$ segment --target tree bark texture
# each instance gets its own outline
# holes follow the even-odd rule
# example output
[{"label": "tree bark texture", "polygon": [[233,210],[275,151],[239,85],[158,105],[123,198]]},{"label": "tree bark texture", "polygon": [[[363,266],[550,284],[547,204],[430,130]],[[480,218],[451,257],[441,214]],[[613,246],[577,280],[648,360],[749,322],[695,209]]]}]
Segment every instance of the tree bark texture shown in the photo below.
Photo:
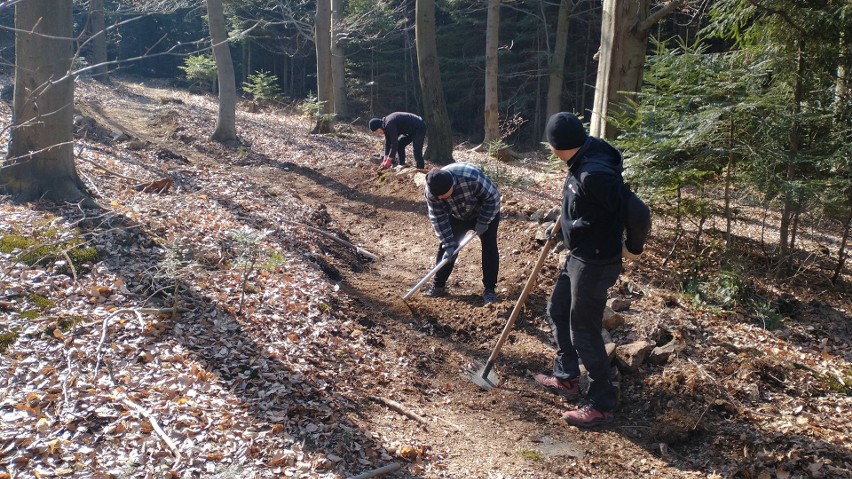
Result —
[{"label": "tree bark texture", "polygon": [[786,184],[783,193],[783,207],[779,231],[780,256],[779,260],[780,266],[785,264],[792,245],[790,241],[795,213],[800,207],[796,201],[797,192],[793,190],[792,185],[796,179],[798,171],[797,164],[798,153],[801,147],[801,141],[800,126],[798,117],[801,112],[803,97],[803,88],[802,77],[804,73],[804,65],[802,40],[799,40],[795,72],[795,81],[791,108],[793,116],[789,137],[790,141],[785,180]]},{"label": "tree bark texture", "polygon": [[108,75],[109,69],[107,63],[107,35],[105,21],[105,14],[103,0],[89,0],[88,29],[89,56],[87,59],[89,65],[94,67],[92,75],[98,80],[106,83],[109,79]]},{"label": "tree bark texture", "polygon": [[72,0],[29,0],[15,4],[16,58],[12,127],[7,158],[0,172],[0,188],[22,202],[43,198],[56,201],[73,201],[88,200],[73,161],[73,138],[72,125],[74,110],[74,83],[71,74],[73,25]]},{"label": "tree bark texture", "polygon": [[217,123],[211,139],[226,144],[236,143],[237,139],[235,111],[236,107],[236,95],[235,74],[229,45],[222,0],[207,0],[208,18],[212,46],[217,67],[219,100]]},{"label": "tree bark texture", "polygon": [[684,0],[671,0],[650,15],[650,0],[604,0],[602,15],[602,26],[598,69],[593,110],[589,129],[592,136],[603,138],[615,138],[618,133],[614,126],[607,119],[625,110],[625,96],[640,91],[650,29],[665,16],[680,7]]},{"label": "tree bark texture", "polygon": [[[570,18],[570,14],[573,8],[572,0],[561,0],[557,20],[557,27],[554,45],[554,52],[549,64],[549,74],[546,107],[546,119],[554,114],[561,111],[561,101],[564,79],[565,60],[567,49],[567,41],[569,30]],[[541,139],[546,140],[546,132]]]},{"label": "tree bark texture", "polygon": [[499,117],[499,72],[498,55],[501,0],[488,0],[487,13],[485,57],[485,67],[484,118],[484,135],[483,144],[486,145],[490,142],[500,140]]},{"label": "tree bark texture", "polygon": [[435,164],[444,165],[452,163],[453,139],[439,70],[435,32],[435,0],[416,0],[416,6],[415,37],[424,114],[424,119],[427,125],[428,133],[428,140],[425,158]]},{"label": "tree bark texture", "polygon": [[318,0],[316,6],[315,27],[314,31],[317,63],[317,99],[320,104],[318,121],[313,131],[315,133],[322,133],[330,131],[330,125],[327,124],[326,115],[334,111],[334,99],[332,73],[331,48],[331,0]]},{"label": "tree bark texture", "polygon": [[343,23],[344,15],[343,8],[344,4],[344,0],[331,0],[331,26],[332,30],[331,47],[331,65],[333,84],[333,96],[334,112],[337,117],[344,117],[348,115],[348,108],[346,96],[345,58],[345,50],[343,42],[344,27]]}]

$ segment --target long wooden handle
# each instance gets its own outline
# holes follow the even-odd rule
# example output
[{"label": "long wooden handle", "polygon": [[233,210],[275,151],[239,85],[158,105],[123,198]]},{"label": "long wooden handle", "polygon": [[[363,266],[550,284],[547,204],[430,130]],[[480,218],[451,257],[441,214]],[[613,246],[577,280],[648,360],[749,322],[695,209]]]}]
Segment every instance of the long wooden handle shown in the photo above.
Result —
[{"label": "long wooden handle", "polygon": [[493,367],[500,350],[507,339],[509,333],[513,327],[519,314],[535,283],[538,275],[550,251],[556,243],[554,237],[560,230],[561,224],[558,218],[551,235],[547,240],[531,273],[526,283],[494,348],[483,369],[482,378],[486,378]]},{"label": "long wooden handle", "polygon": [[[406,300],[442,268],[445,264],[449,262],[452,257],[444,258],[432,268],[423,278],[402,297],[403,300]],[[459,243],[453,255],[453,257],[457,255],[459,251],[473,239],[477,234],[473,231],[468,231],[468,232]]]}]

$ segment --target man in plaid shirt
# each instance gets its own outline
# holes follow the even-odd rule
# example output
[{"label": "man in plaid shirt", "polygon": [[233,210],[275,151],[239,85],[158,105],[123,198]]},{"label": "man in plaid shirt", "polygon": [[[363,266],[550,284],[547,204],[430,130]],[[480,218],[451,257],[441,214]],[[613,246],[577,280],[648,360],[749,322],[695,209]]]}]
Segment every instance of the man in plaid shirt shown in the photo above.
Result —
[{"label": "man in plaid shirt", "polygon": [[438,297],[446,295],[446,283],[452,271],[455,261],[454,255],[459,241],[467,231],[474,230],[479,237],[482,245],[481,257],[484,289],[483,300],[486,305],[497,301],[495,289],[499,270],[499,256],[497,240],[501,196],[495,184],[474,165],[467,163],[453,163],[440,169],[430,171],[427,177],[425,193],[428,209],[428,215],[440,243],[436,259],[436,264],[445,258],[450,258],[448,263],[435,274],[432,285],[425,293],[430,296]]}]

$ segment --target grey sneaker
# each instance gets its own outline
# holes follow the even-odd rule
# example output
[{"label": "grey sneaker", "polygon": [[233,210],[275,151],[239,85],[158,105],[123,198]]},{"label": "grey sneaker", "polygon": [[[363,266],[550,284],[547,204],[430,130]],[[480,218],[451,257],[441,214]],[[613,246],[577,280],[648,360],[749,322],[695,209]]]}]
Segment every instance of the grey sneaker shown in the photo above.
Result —
[{"label": "grey sneaker", "polygon": [[497,297],[495,292],[494,289],[485,289],[483,295],[483,299],[484,305],[492,304],[493,303],[497,301]]},{"label": "grey sneaker", "polygon": [[433,284],[428,287],[424,293],[424,295],[432,297],[444,297],[447,293],[446,288],[442,286],[437,286]]}]

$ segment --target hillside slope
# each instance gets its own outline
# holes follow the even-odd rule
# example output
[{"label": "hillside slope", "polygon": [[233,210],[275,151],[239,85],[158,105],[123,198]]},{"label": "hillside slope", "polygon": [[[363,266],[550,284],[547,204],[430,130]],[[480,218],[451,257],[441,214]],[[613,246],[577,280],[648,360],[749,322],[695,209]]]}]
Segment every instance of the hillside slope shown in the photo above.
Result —
[{"label": "hillside slope", "polygon": [[[379,172],[375,156],[382,144],[358,121],[329,136],[309,136],[309,122],[283,110],[238,111],[238,132],[245,145],[233,151],[207,140],[215,122],[215,99],[166,87],[121,79],[109,87],[86,81],[78,85],[78,168],[103,210],[3,203],[0,233],[7,248],[0,257],[1,369],[0,477],[349,477],[390,465],[395,478],[722,477],[762,478],[852,477],[852,338],[848,292],[804,290],[788,298],[780,326],[770,330],[744,314],[697,307],[674,290],[673,272],[660,266],[671,248],[667,223],[657,217],[654,240],[640,263],[629,265],[610,296],[626,306],[610,333],[617,346],[647,340],[673,348],[671,357],[620,370],[621,403],[615,423],[596,431],[577,430],[559,419],[567,404],[533,386],[530,374],[550,367],[553,351],[543,309],[562,257],[552,253],[497,363],[501,386],[482,392],[463,373],[472,362],[487,359],[542,248],[543,216],[557,204],[562,173],[543,157],[507,165],[459,148],[455,159],[481,165],[499,183],[504,199],[500,233],[501,265],[497,304],[482,307],[478,243],[461,252],[447,298],[402,297],[431,267],[437,246],[422,196],[423,173],[410,169]],[[9,108],[0,102],[0,128],[8,136]]]}]

